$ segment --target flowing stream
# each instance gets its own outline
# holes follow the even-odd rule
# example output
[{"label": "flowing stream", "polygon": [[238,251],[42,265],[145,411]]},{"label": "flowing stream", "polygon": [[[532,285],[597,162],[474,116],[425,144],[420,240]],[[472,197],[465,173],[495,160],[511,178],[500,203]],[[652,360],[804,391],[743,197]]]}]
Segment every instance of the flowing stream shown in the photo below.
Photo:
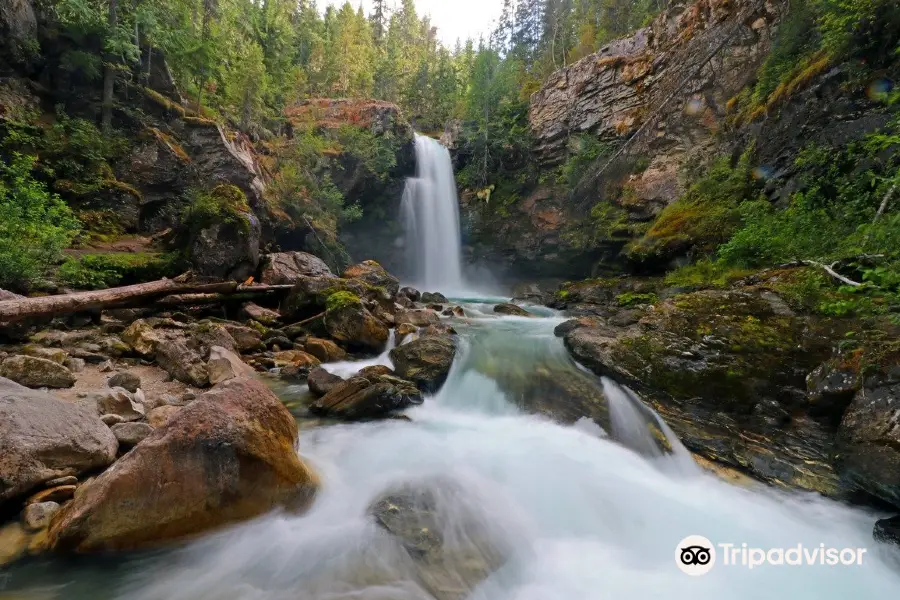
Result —
[{"label": "flowing stream", "polygon": [[[19,590],[12,598],[76,600],[430,600],[401,542],[376,524],[369,507],[385,493],[404,485],[433,485],[445,509],[440,537],[462,543],[474,536],[500,550],[503,560],[472,590],[452,587],[467,565],[451,563],[442,600],[644,600],[660,598],[671,600],[820,600],[895,598],[900,585],[895,554],[871,539],[875,515],[812,495],[732,485],[699,468],[662,420],[630,391],[608,380],[599,380],[574,363],[552,330],[563,318],[545,308],[530,307],[536,318],[499,316],[491,311],[498,298],[458,298],[466,314],[450,321],[459,332],[460,349],[444,388],[407,413],[410,420],[315,426],[301,430],[300,453],[321,473],[323,486],[312,508],[304,515],[272,514],[169,551],[137,557],[30,563],[0,577],[0,588]],[[403,203],[413,255],[419,257],[415,283],[428,290],[455,291],[465,288],[461,273],[458,208],[447,150],[432,140],[417,135],[418,176],[409,182]],[[714,542],[764,548],[818,547],[867,548],[862,566],[765,566],[754,569],[718,564],[705,577],[686,576],[676,565],[676,546],[688,535],[702,535]],[[371,364],[391,364],[388,352],[370,360],[326,365],[331,371],[346,377]],[[287,400],[303,399],[308,390],[300,386],[282,391]],[[537,414],[561,414],[566,426]],[[578,418],[598,406],[603,408],[589,418]]]},{"label": "flowing stream", "polygon": [[[40,582],[52,599],[83,600],[425,600],[429,597],[411,574],[408,557],[394,538],[375,525],[368,511],[373,501],[398,484],[443,480],[461,490],[454,500],[476,514],[484,535],[507,550],[506,561],[472,592],[473,600],[734,599],[846,600],[895,597],[900,582],[887,547],[877,547],[870,535],[875,516],[816,496],[733,486],[698,468],[676,440],[671,455],[653,451],[644,424],[656,417],[626,390],[608,381],[593,383],[610,395],[610,432],[585,419],[568,427],[522,412],[514,383],[521,376],[547,371],[557,378],[592,378],[572,362],[552,330],[562,319],[545,312],[540,318],[498,317],[489,311],[490,303],[466,302],[466,317],[454,320],[463,345],[443,390],[407,413],[412,420],[318,427],[301,432],[301,455],[321,472],[324,485],[312,509],[302,517],[274,514],[214,535],[175,551],[125,560],[30,566],[12,575],[10,585]],[[717,566],[704,577],[689,577],[675,567],[675,547],[690,534],[704,535],[715,543],[746,543],[764,548],[804,545],[869,548],[862,566],[742,567]],[[386,354],[373,361],[330,365],[331,370],[344,373],[373,362],[390,362]]]}]

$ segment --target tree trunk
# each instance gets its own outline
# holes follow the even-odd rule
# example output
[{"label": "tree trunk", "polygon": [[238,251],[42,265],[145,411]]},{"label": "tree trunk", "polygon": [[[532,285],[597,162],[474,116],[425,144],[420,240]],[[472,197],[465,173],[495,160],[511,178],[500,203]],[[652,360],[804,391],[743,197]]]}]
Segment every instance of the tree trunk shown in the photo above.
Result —
[{"label": "tree trunk", "polygon": [[[101,129],[104,135],[109,135],[112,129],[112,114],[115,71],[114,66],[115,56],[105,52],[104,55],[104,74],[101,107]],[[118,0],[109,0],[108,21],[107,25],[111,36],[113,35],[118,25],[117,4]]]},{"label": "tree trunk", "polygon": [[[0,323],[6,324],[37,317],[51,317],[91,310],[99,310],[132,306],[148,305],[162,298],[181,294],[184,300],[189,300],[188,294],[201,294],[207,297],[213,296],[219,300],[235,294],[251,293],[255,295],[290,289],[291,285],[264,285],[250,286],[240,285],[236,282],[196,283],[190,281],[190,274],[173,279],[168,279],[122,287],[100,290],[33,298],[28,298],[0,301]],[[170,305],[177,302],[166,302]]]}]

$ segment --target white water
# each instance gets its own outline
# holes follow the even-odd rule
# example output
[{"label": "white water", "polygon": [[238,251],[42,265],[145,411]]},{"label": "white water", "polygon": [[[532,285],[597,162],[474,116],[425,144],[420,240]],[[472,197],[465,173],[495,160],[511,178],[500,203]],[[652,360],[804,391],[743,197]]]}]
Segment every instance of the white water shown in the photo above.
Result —
[{"label": "white water", "polygon": [[408,179],[401,204],[401,210],[406,230],[407,254],[410,260],[411,283],[425,291],[442,291],[446,293],[455,293],[464,289],[461,262],[459,207],[455,181],[449,152],[443,145],[429,137],[415,134],[416,176]]},{"label": "white water", "polygon": [[[646,444],[645,410],[633,404],[630,392],[607,380],[603,384],[611,398],[612,437],[622,436],[640,453],[611,441],[597,425],[583,421],[569,428],[520,412],[502,390],[503,375],[521,367],[526,374],[548,368],[564,377],[584,377],[551,331],[562,320],[554,316],[533,319],[495,316],[484,305],[466,304],[467,318],[453,323],[461,332],[462,350],[441,392],[407,413],[413,422],[390,421],[318,428],[301,432],[301,455],[322,474],[323,487],[312,509],[304,516],[271,515],[195,543],[178,552],[127,564],[117,570],[78,571],[55,598],[74,600],[429,600],[413,578],[409,560],[395,540],[374,524],[367,507],[395,484],[441,479],[457,483],[464,493],[461,501],[497,544],[512,550],[508,562],[474,590],[472,600],[759,600],[872,600],[896,597],[900,584],[886,548],[877,548],[870,535],[875,516],[811,495],[735,487],[695,467],[686,451],[675,441],[675,455],[662,456]],[[716,543],[745,543],[762,548],[824,545],[870,549],[862,567],[766,567],[753,570],[718,565],[706,577],[690,578],[675,567],[675,544],[690,534],[704,535]],[[369,363],[333,365],[342,373]]]}]

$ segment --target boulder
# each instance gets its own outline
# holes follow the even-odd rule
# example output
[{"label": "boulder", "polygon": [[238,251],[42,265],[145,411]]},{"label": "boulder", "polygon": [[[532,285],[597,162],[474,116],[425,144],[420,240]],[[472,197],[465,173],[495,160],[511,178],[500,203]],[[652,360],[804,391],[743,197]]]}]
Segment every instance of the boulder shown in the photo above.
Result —
[{"label": "boulder", "polygon": [[389,337],[389,329],[375,317],[357,300],[331,308],[327,311],[324,320],[325,327],[331,337],[350,346],[364,350],[378,352],[384,349]]},{"label": "boulder", "polygon": [[876,522],[873,529],[873,536],[876,541],[900,546],[900,516],[895,516],[890,518],[881,519]]},{"label": "boulder", "polygon": [[251,212],[234,212],[234,221],[219,220],[202,229],[194,235],[188,246],[188,257],[197,274],[219,278],[243,281],[255,273],[260,259],[259,249],[260,245],[261,227],[259,219]]},{"label": "boulder", "polygon": [[133,395],[123,388],[113,388],[95,394],[91,397],[96,403],[98,412],[105,418],[111,415],[118,417],[124,422],[135,421],[145,418],[147,408],[135,400]]},{"label": "boulder", "polygon": [[270,254],[263,258],[260,276],[260,283],[271,285],[278,285],[295,284],[303,277],[334,276],[325,262],[313,255],[305,252],[283,252]]},{"label": "boulder", "polygon": [[377,378],[354,377],[335,385],[322,397],[310,405],[310,412],[317,415],[338,418],[346,420],[359,420],[383,418],[393,413],[422,403],[422,396],[418,389],[409,382],[391,376],[381,376]]},{"label": "boulder", "polygon": [[330,362],[346,360],[348,356],[347,353],[332,341],[319,338],[310,337],[306,341],[304,348],[306,352],[314,356],[323,362]]},{"label": "boulder", "polygon": [[155,352],[156,346],[163,338],[156,332],[153,325],[149,320],[140,319],[135,321],[124,331],[120,335],[121,340],[131,348],[135,352],[143,356],[150,356]]},{"label": "boulder", "polygon": [[502,303],[494,306],[493,311],[495,313],[513,316],[530,317],[536,316],[524,309],[512,303]]},{"label": "boulder", "polygon": [[[303,277],[294,286],[280,307],[281,314],[287,319],[305,317],[318,310],[325,310],[328,297],[339,292],[345,292],[361,298],[374,295],[379,295],[375,289],[370,287],[361,281],[328,276],[319,276],[317,277]],[[388,295],[385,290],[384,295]]]},{"label": "boulder", "polygon": [[21,354],[38,358],[50,360],[64,366],[69,356],[67,351],[57,348],[46,348],[30,344],[22,348]]},{"label": "boulder", "polygon": [[900,429],[897,425],[898,419],[897,410],[900,405],[900,376],[895,377],[869,378],[845,412],[839,428],[837,442],[837,467],[842,479],[851,486],[900,508]]},{"label": "boulder", "polygon": [[429,393],[436,392],[446,380],[456,354],[457,345],[454,339],[448,335],[437,335],[419,338],[395,348],[390,353],[390,357],[394,364],[394,369],[398,376],[413,382],[423,391]]},{"label": "boulder", "polygon": [[202,388],[209,385],[209,376],[208,369],[199,350],[189,345],[186,339],[180,336],[167,336],[165,342],[157,345],[154,353],[157,364],[161,367],[175,379],[189,385]]},{"label": "boulder", "polygon": [[461,600],[471,597],[475,589],[480,583],[503,565],[513,553],[514,548],[507,534],[481,506],[479,499],[468,495],[459,485],[448,481],[433,480],[401,486],[385,493],[372,504],[369,511],[376,523],[393,537],[408,554],[416,578],[435,600]]},{"label": "boulder", "polygon": [[125,371],[117,373],[108,379],[107,384],[110,388],[114,388],[118,387],[123,388],[132,393],[135,393],[141,386],[141,380],[139,376],[128,371]]},{"label": "boulder", "polygon": [[401,323],[396,326],[395,331],[395,338],[398,344],[401,343],[409,336],[416,333],[419,329],[417,327],[409,323]]},{"label": "boulder", "polygon": [[48,526],[53,516],[58,512],[60,505],[55,502],[50,501],[46,502],[28,504],[23,511],[21,517],[23,524],[28,531],[35,532],[44,529]]},{"label": "boulder", "polygon": [[393,369],[385,365],[372,365],[358,370],[357,376],[366,377],[377,377],[383,375],[394,375]]},{"label": "boulder", "polygon": [[28,356],[19,355],[6,358],[0,365],[0,377],[4,377],[30,388],[69,388],[75,384],[75,377],[67,368],[56,362],[47,359]]},{"label": "boulder", "polygon": [[210,356],[207,364],[207,368],[210,384],[214,386],[228,380],[243,377],[252,377],[256,375],[254,369],[242,361],[240,357],[230,350],[219,346],[213,346],[210,350]]},{"label": "boulder", "polygon": [[398,279],[391,275],[377,262],[373,260],[368,260],[349,267],[343,272],[343,277],[347,279],[354,279],[362,281],[372,286],[382,288],[392,297],[396,296],[400,287]]},{"label": "boulder", "polygon": [[234,379],[221,384],[182,409],[117,462],[116,466],[82,487],[77,498],[65,506],[51,525],[49,536],[50,547],[58,551],[111,551],[149,547],[185,538],[236,522],[252,518],[281,505],[297,511],[309,505],[319,485],[317,476],[297,456],[298,429],[295,421],[277,397],[261,382],[254,379]]},{"label": "boulder", "polygon": [[256,321],[265,325],[275,325],[281,321],[281,314],[277,311],[261,307],[252,302],[248,302],[242,306],[241,312],[245,317]]},{"label": "boulder", "polygon": [[152,433],[153,427],[146,423],[121,423],[111,427],[111,430],[120,444],[120,448],[124,447],[129,448],[137,445]]},{"label": "boulder", "polygon": [[421,297],[421,292],[414,288],[410,287],[404,287],[399,290],[398,295],[405,297],[411,301],[414,302],[418,301]]},{"label": "boulder", "polygon": [[257,351],[263,349],[262,338],[262,334],[258,331],[250,327],[229,322],[222,324],[235,342],[235,350],[242,353]]},{"label": "boulder", "polygon": [[424,327],[432,324],[436,324],[440,322],[440,317],[433,309],[424,309],[402,310],[395,315],[395,321],[397,325],[408,324],[417,327]]},{"label": "boulder", "polygon": [[60,401],[47,394],[30,390],[7,379],[0,379],[0,493],[0,502],[23,495],[47,481],[106,467],[115,460],[118,445],[115,437],[108,428],[97,416],[76,405]]},{"label": "boulder", "polygon": [[308,375],[307,382],[311,393],[318,397],[324,396],[336,386],[344,381],[341,377],[333,374],[320,367],[311,370]]},{"label": "boulder", "polygon": [[425,304],[447,304],[449,301],[444,295],[438,292],[423,292],[420,297],[420,301]]},{"label": "boulder", "polygon": [[170,418],[171,418],[180,411],[182,407],[173,405],[162,405],[150,411],[147,416],[147,421],[151,427],[155,429],[161,427],[167,423]]}]

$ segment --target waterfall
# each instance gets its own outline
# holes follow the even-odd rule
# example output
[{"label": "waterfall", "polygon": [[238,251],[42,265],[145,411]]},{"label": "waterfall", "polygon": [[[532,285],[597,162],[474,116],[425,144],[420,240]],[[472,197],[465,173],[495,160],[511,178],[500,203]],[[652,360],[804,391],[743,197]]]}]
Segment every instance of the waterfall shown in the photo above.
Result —
[{"label": "waterfall", "polygon": [[409,272],[413,284],[425,291],[437,291],[450,292],[462,289],[461,249],[459,219],[459,206],[451,160],[448,150],[438,142],[426,136],[415,134],[416,176],[408,179],[402,200],[401,209],[406,230],[407,254],[411,263]]}]

